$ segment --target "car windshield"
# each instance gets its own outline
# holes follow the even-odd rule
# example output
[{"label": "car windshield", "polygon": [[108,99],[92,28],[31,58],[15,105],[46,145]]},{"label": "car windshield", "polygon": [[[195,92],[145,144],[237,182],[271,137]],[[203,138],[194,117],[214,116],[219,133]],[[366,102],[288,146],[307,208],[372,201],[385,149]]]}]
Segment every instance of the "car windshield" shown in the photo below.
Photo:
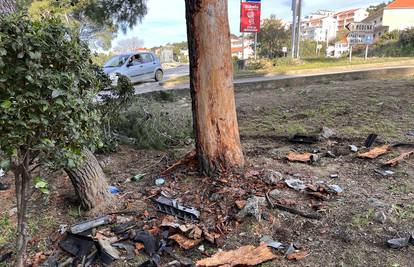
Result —
[{"label": "car windshield", "polygon": [[119,67],[123,65],[129,57],[128,55],[119,55],[121,56],[116,56],[111,58],[109,61],[105,63],[104,68],[108,68]]}]

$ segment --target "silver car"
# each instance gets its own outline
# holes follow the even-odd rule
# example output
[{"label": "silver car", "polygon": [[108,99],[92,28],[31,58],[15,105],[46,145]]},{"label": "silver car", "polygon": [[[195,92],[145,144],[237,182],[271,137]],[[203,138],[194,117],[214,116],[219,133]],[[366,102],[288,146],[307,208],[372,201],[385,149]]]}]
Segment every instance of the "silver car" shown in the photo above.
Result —
[{"label": "silver car", "polygon": [[103,69],[106,74],[108,74],[113,83],[116,84],[118,79],[118,74],[124,75],[130,79],[132,83],[138,82],[150,79],[155,79],[155,81],[161,81],[163,78],[163,70],[161,64],[159,60],[155,54],[150,52],[141,52],[139,53],[131,53],[119,55],[112,57],[109,61],[105,63]]}]

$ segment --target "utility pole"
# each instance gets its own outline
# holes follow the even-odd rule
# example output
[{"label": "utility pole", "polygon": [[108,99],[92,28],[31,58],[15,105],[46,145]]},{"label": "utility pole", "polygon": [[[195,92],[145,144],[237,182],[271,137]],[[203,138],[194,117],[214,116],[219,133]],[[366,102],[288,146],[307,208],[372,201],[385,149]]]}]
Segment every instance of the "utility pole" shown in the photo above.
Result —
[{"label": "utility pole", "polygon": [[254,59],[257,60],[257,31],[255,34],[255,42],[254,55]]},{"label": "utility pole", "polygon": [[295,58],[295,54],[296,38],[296,30],[297,12],[297,1],[299,0],[292,0],[292,7],[293,15],[292,32],[292,47],[291,51],[292,55],[292,58]]},{"label": "utility pole", "polygon": [[301,14],[302,4],[302,0],[298,0],[297,13],[298,20],[297,27],[297,37],[296,54],[296,58],[300,59],[300,50],[301,32]]}]

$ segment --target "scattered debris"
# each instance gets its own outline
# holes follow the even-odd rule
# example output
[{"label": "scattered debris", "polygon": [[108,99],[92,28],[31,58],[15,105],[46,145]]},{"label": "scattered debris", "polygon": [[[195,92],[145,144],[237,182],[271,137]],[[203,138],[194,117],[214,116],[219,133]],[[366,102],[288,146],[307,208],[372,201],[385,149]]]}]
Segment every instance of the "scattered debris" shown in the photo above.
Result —
[{"label": "scattered debris", "polygon": [[88,255],[89,255],[94,246],[94,242],[92,238],[90,237],[78,235],[77,234],[67,233],[67,235],[64,239],[59,242],[59,246],[65,251],[71,254],[77,258],[82,259]]},{"label": "scattered debris", "polygon": [[163,186],[161,185],[165,184],[165,179],[162,177],[160,177],[155,180],[155,185],[158,186]]},{"label": "scattered debris", "polygon": [[202,239],[190,239],[180,234],[176,234],[169,237],[169,239],[176,241],[179,245],[179,246],[186,250],[193,248],[198,245],[202,242]]},{"label": "scattered debris", "polygon": [[118,190],[120,189],[114,186],[109,186],[108,188],[108,192],[112,194],[117,194],[121,192],[122,191]]},{"label": "scattered debris", "polygon": [[267,170],[263,177],[263,181],[267,184],[272,185],[276,185],[282,178],[283,180],[283,175],[279,172],[272,170]]},{"label": "scattered debris", "polygon": [[213,255],[212,257],[203,259],[196,262],[196,266],[204,266],[208,267],[219,266],[224,266],[228,267],[237,266],[254,266],[267,261],[272,260],[277,258],[278,256],[274,255],[271,250],[266,244],[263,244],[258,247],[250,246],[251,245],[241,247],[235,250],[224,252],[219,252]]},{"label": "scattered debris", "polygon": [[335,158],[336,158],[336,155],[331,151],[327,151],[325,155],[326,157]]},{"label": "scattered debris", "polygon": [[235,201],[235,203],[238,209],[240,209],[240,210],[244,208],[245,207],[247,202],[244,200],[239,200]]},{"label": "scattered debris", "polygon": [[332,179],[338,179],[339,177],[339,175],[337,174],[331,174],[330,177]]},{"label": "scattered debris", "polygon": [[79,234],[86,231],[96,227],[108,224],[111,222],[111,217],[109,216],[105,216],[90,220],[80,223],[74,225],[70,228],[70,232],[73,234]]},{"label": "scattered debris", "polygon": [[126,252],[126,259],[130,260],[134,258],[135,256],[135,246],[129,243],[125,242],[118,242],[120,243],[115,243],[111,245],[113,246],[122,249],[124,249]]},{"label": "scattered debris", "polygon": [[296,134],[291,138],[289,140],[290,142],[295,143],[313,144],[319,141],[319,140],[318,136],[309,136],[301,134]]},{"label": "scattered debris", "polygon": [[393,167],[397,165],[401,162],[407,159],[412,155],[414,154],[414,150],[413,150],[403,153],[399,156],[386,162],[385,165]]},{"label": "scattered debris", "polygon": [[260,242],[265,244],[269,247],[273,248],[277,250],[280,250],[286,248],[286,245],[284,244],[273,240],[271,236],[266,236],[265,234],[260,240]]},{"label": "scattered debris", "polygon": [[181,159],[165,170],[161,173],[162,176],[166,175],[170,173],[179,167],[179,166],[184,165],[194,160],[196,160],[196,151],[194,150],[188,153]]},{"label": "scattered debris", "polygon": [[253,196],[247,200],[245,207],[235,216],[240,220],[241,220],[248,216],[253,216],[259,221],[261,220],[262,208],[267,205],[266,204],[266,198],[262,197]]},{"label": "scattered debris", "polygon": [[171,248],[167,247],[165,247],[164,250],[166,253],[176,260],[182,265],[180,266],[193,266],[193,263],[191,259],[184,257],[181,256],[173,252]]},{"label": "scattered debris", "polygon": [[354,145],[349,145],[350,150],[353,152],[358,152],[358,147]]},{"label": "scattered debris", "polygon": [[280,210],[288,212],[294,214],[299,215],[306,218],[313,219],[319,219],[322,217],[318,214],[314,213],[308,214],[293,208],[284,206],[276,203],[274,203],[271,201],[269,196],[267,192],[266,195],[266,199],[268,202],[271,208],[276,208]]},{"label": "scattered debris", "polygon": [[343,190],[340,186],[336,185],[328,185],[328,190],[329,188],[330,192],[334,193],[339,194],[343,192]]},{"label": "scattered debris", "polygon": [[150,232],[146,231],[138,231],[132,238],[133,241],[143,243],[145,248],[146,253],[150,256],[154,255],[157,249],[157,243],[154,237]]},{"label": "scattered debris", "polygon": [[329,139],[331,137],[335,135],[335,134],[334,130],[333,130],[329,128],[324,126],[325,127],[322,127],[321,131],[320,136],[325,139]]},{"label": "scattered debris", "polygon": [[162,196],[160,196],[154,201],[157,205],[159,211],[170,215],[176,216],[182,219],[198,220],[200,216],[200,212],[194,208],[192,207],[186,207],[178,203],[176,200],[167,198]]},{"label": "scattered debris", "polygon": [[108,264],[108,265],[114,261],[119,259],[120,258],[120,254],[118,250],[112,246],[110,240],[106,238],[100,238],[99,237],[98,242],[100,249],[100,259],[103,263]]},{"label": "scattered debris", "polygon": [[305,183],[301,180],[297,179],[287,179],[289,180],[285,180],[285,184],[289,187],[295,190],[300,191],[305,189],[306,187]]},{"label": "scattered debris", "polygon": [[364,144],[364,145],[366,148],[370,148],[374,143],[376,140],[378,136],[379,135],[374,134],[370,134],[367,138]]},{"label": "scattered debris", "polygon": [[377,169],[376,168],[375,173],[379,174],[384,177],[386,177],[394,175],[395,173],[394,171],[388,170]]},{"label": "scattered debris", "polygon": [[359,153],[358,156],[359,158],[363,158],[374,159],[386,153],[390,150],[391,146],[389,145],[382,145],[384,146],[376,147],[367,152],[363,153]]},{"label": "scattered debris", "polygon": [[387,241],[387,243],[390,248],[397,249],[401,248],[406,247],[411,244],[412,245],[414,245],[414,237],[411,233],[408,237],[402,238],[392,239]]},{"label": "scattered debris", "polygon": [[200,252],[204,252],[205,250],[205,249],[204,245],[202,245],[197,248]]},{"label": "scattered debris", "polygon": [[301,260],[305,258],[311,254],[307,251],[296,251],[298,252],[293,252],[287,255],[286,258],[289,260],[297,260],[295,261]]},{"label": "scattered debris", "polygon": [[279,199],[281,195],[282,194],[280,190],[276,189],[273,189],[273,190],[269,192],[269,196],[274,199]]},{"label": "scattered debris", "polygon": [[140,173],[142,174],[138,174],[132,177],[127,179],[125,182],[135,182],[140,181],[144,176],[145,178],[146,173]]},{"label": "scattered debris", "polygon": [[318,160],[318,156],[316,154],[308,153],[303,153],[303,154],[290,151],[287,157],[287,158],[289,161],[296,162],[301,162],[306,163],[311,162],[315,162]]}]

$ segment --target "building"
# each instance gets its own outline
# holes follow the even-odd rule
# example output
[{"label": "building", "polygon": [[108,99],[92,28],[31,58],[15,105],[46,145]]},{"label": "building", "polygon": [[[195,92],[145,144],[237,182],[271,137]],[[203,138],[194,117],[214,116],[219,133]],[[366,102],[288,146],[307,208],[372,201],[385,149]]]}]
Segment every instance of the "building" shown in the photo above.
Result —
[{"label": "building", "polygon": [[[232,33],[230,37],[231,41],[231,51],[232,57],[236,57],[242,60],[243,56],[243,42],[242,38],[237,36],[233,34]],[[254,57],[254,50],[253,48],[254,44],[254,40],[249,38],[244,38],[244,55],[244,59],[248,59]]]},{"label": "building", "polygon": [[369,14],[365,8],[358,8],[356,9],[352,9],[340,12],[337,13],[333,15],[337,22],[337,31],[341,31],[345,30],[346,25],[350,23],[356,22],[360,22],[362,21],[369,16]]},{"label": "building", "polygon": [[374,24],[374,39],[379,37],[385,33],[396,30],[403,30],[409,28],[414,27],[414,0],[395,0],[384,8],[380,10],[368,17],[363,20],[364,23]]},{"label": "building", "polygon": [[330,41],[336,38],[337,23],[333,16],[329,15],[330,16],[321,17],[303,21],[301,24],[301,30],[302,38],[309,40],[320,41]]}]

